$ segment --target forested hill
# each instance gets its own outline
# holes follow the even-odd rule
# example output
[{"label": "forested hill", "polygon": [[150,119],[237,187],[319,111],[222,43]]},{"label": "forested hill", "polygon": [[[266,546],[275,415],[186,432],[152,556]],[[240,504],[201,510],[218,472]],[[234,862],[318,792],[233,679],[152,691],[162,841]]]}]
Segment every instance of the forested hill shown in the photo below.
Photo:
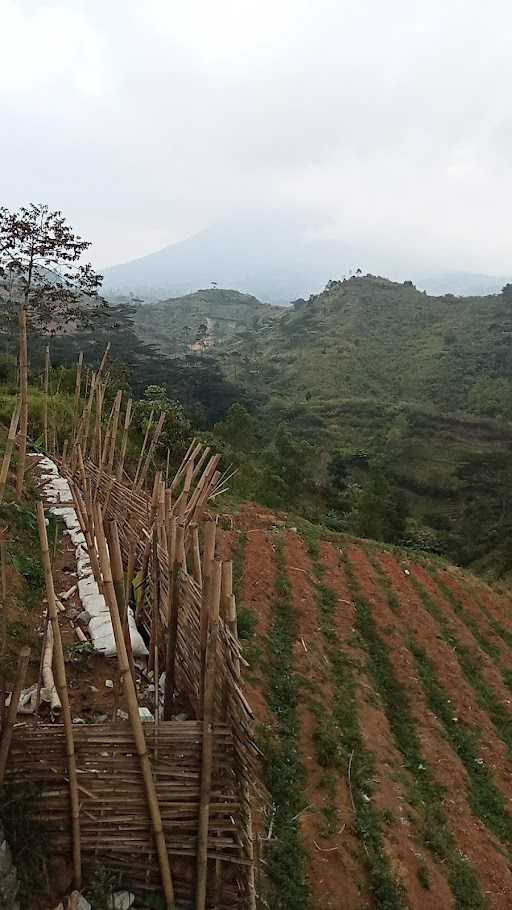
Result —
[{"label": "forested hill", "polygon": [[278,321],[258,328],[248,344],[240,343],[240,350],[264,363],[264,381],[271,379],[273,389],[299,400],[312,397],[322,399],[359,398],[428,405],[445,413],[463,412],[486,417],[512,418],[512,286],[503,293],[486,297],[458,298],[451,296],[429,297],[409,283],[399,284],[384,279],[367,276],[329,284],[324,292],[305,301],[297,301]]},{"label": "forested hill", "polygon": [[216,288],[210,288],[182,296],[151,303],[136,305],[133,318],[136,331],[144,342],[153,344],[166,355],[181,355],[190,351],[201,352],[220,348],[237,334],[241,341],[247,341],[255,327],[263,325],[269,326],[282,315],[283,310],[279,307],[261,303],[256,297],[233,290]]}]

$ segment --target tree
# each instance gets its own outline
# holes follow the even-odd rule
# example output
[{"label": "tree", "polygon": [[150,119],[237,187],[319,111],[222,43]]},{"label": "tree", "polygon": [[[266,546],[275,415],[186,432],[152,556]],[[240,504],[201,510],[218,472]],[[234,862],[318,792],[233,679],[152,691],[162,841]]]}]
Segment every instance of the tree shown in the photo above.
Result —
[{"label": "tree", "polygon": [[215,425],[214,431],[222,440],[238,449],[242,451],[249,451],[254,444],[256,432],[256,424],[254,419],[240,402],[235,402],[229,409],[223,420]]},{"label": "tree", "polygon": [[[19,371],[20,395],[19,452],[16,485],[16,492],[18,499],[23,491],[28,428],[28,376],[27,319],[32,320],[37,329],[53,334],[65,323],[72,321],[83,321],[98,312],[98,291],[103,278],[94,272],[90,264],[79,264],[81,257],[91,244],[72,232],[60,210],[51,212],[47,205],[31,205],[12,212],[4,207],[0,207],[0,279],[7,280],[9,288],[8,303],[18,303],[19,337]],[[84,312],[84,300],[93,300],[96,306]]]},{"label": "tree", "polygon": [[160,444],[165,448],[169,448],[176,461],[180,459],[190,442],[191,430],[191,425],[180,402],[169,398],[164,386],[152,385],[146,388],[143,399],[137,403],[137,419],[142,432],[146,431],[152,411],[156,422],[163,411],[167,414],[160,440]]}]

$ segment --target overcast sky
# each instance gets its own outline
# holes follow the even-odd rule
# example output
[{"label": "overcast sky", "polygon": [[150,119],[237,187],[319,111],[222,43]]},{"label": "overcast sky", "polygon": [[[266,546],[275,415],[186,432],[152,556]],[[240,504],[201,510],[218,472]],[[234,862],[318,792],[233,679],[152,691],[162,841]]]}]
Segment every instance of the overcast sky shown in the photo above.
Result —
[{"label": "overcast sky", "polygon": [[291,0],[19,0],[0,0],[0,116],[1,138],[0,203],[13,207],[35,200],[63,210],[75,228],[94,243],[90,257],[100,266],[140,256],[239,212],[291,213],[327,237],[348,238],[403,252],[404,258],[425,257],[438,267],[510,274],[512,261],[512,6],[509,0]]}]

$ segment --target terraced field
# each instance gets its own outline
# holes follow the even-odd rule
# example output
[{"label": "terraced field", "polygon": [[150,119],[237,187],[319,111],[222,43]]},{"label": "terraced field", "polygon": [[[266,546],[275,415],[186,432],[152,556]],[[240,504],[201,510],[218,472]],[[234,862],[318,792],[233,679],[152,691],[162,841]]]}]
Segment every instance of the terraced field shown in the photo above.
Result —
[{"label": "terraced field", "polygon": [[415,560],[403,552],[384,550],[364,541],[323,542],[312,533],[272,526],[272,517],[247,506],[222,541],[223,555],[233,555],[241,625],[245,635],[251,699],[259,718],[264,777],[273,805],[258,819],[269,882],[268,906],[276,910],[361,910],[365,908],[505,909],[512,906],[511,850],[512,846],[512,601],[456,568]]}]

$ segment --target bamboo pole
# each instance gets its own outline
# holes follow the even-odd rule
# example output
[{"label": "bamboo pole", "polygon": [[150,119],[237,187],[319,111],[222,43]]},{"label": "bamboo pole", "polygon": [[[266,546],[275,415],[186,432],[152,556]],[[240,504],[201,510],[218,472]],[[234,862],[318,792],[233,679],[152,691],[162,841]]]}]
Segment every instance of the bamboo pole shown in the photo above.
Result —
[{"label": "bamboo pole", "polygon": [[153,423],[154,411],[155,410],[151,410],[148,424],[145,433],[142,446],[140,452],[135,475],[133,483],[134,488],[137,488],[138,484],[138,480],[142,464],[149,435]]},{"label": "bamboo pole", "polygon": [[164,720],[171,720],[175,688],[176,656],[180,601],[179,591],[182,568],[179,562],[179,555],[183,547],[184,531],[183,527],[180,523],[176,528],[174,555],[174,561],[172,569],[172,582],[168,606],[168,618],[165,685],[164,700]]},{"label": "bamboo pole", "polygon": [[76,434],[78,417],[78,412],[81,390],[81,383],[83,363],[83,353],[81,350],[79,354],[75,385],[75,391],[73,413],[73,442],[76,438]]},{"label": "bamboo pole", "polygon": [[110,441],[110,445],[107,464],[107,471],[110,475],[113,470],[117,439],[120,411],[122,400],[122,390],[118,390],[114,404],[114,413],[111,430]]},{"label": "bamboo pole", "polygon": [[158,854],[163,888],[167,910],[174,910],[175,905],[173,884],[157,795],[152,773],[151,763],[147,751],[142,722],[140,718],[135,687],[131,676],[120,617],[112,579],[110,562],[102,523],[101,512],[97,506],[96,511],[96,530],[100,560],[104,581],[104,593],[109,608],[115,637],[121,678],[126,697],[128,712],[132,728],[136,749],[139,756],[141,769],[156,847]]},{"label": "bamboo pole", "polygon": [[44,449],[47,454],[48,452],[48,394],[49,380],[50,358],[50,350],[49,345],[47,345],[45,351],[44,379],[43,392],[43,421]]},{"label": "bamboo pole", "polygon": [[122,481],[122,478],[127,447],[129,429],[131,424],[132,416],[132,407],[133,403],[132,399],[128,399],[126,408],[121,447],[120,456],[116,474],[117,480]]},{"label": "bamboo pole", "polygon": [[213,520],[205,523],[204,527],[203,558],[202,564],[203,582],[201,602],[200,627],[200,709],[202,714],[202,701],[204,690],[205,664],[208,635],[208,618],[210,598],[211,597],[210,588],[215,552],[216,524]]},{"label": "bamboo pole", "polygon": [[140,475],[138,483],[138,487],[142,487],[146,478],[150,464],[157,446],[166,417],[165,411],[162,411],[155,429],[153,437],[149,446],[144,466]]},{"label": "bamboo pole", "polygon": [[202,588],[202,572],[198,525],[196,523],[191,526],[192,534],[192,570],[193,576],[199,587]]},{"label": "bamboo pole", "polygon": [[53,637],[55,665],[56,685],[62,706],[63,721],[65,732],[70,794],[73,840],[73,877],[75,888],[80,890],[81,884],[81,857],[80,834],[80,809],[71,712],[66,677],[64,655],[58,617],[46,528],[43,502],[37,502],[37,513],[38,525],[45,579],[48,608]]},{"label": "bamboo pole", "polygon": [[0,710],[1,728],[3,732],[5,721],[5,661],[7,634],[7,553],[6,540],[2,538],[0,541],[0,560],[2,607],[1,630],[1,663]]},{"label": "bamboo pole", "polygon": [[227,560],[223,562],[222,573],[221,613],[222,618],[226,621],[230,610],[230,599],[233,593],[233,587],[232,574],[233,564],[231,560]]},{"label": "bamboo pole", "polygon": [[209,606],[209,633],[206,654],[205,679],[203,701],[203,730],[199,811],[198,824],[195,910],[205,910],[206,904],[207,869],[207,850],[213,758],[213,743],[215,696],[215,681],[217,665],[217,651],[222,563],[216,559],[211,572],[211,580]]},{"label": "bamboo pole", "polygon": [[12,738],[14,725],[16,720],[16,716],[29,662],[31,650],[29,646],[23,646],[19,652],[17,670],[15,684],[11,697],[5,728],[2,733],[2,737],[0,745],[0,786],[3,785]]},{"label": "bamboo pole", "polygon": [[27,340],[27,320],[26,303],[21,303],[19,313],[19,372],[20,406],[18,446],[18,459],[16,477],[16,499],[20,500],[24,487],[24,482],[28,427],[28,363]]},{"label": "bamboo pole", "polygon": [[93,447],[91,453],[91,457],[94,462],[94,459],[99,466],[102,460],[102,432],[101,423],[104,400],[105,386],[97,379],[95,391],[96,395],[95,426]]},{"label": "bamboo pole", "polygon": [[20,405],[18,401],[15,407],[12,414],[0,473],[0,502],[2,501],[4,493],[14,447],[16,440],[16,436],[20,413]]}]

